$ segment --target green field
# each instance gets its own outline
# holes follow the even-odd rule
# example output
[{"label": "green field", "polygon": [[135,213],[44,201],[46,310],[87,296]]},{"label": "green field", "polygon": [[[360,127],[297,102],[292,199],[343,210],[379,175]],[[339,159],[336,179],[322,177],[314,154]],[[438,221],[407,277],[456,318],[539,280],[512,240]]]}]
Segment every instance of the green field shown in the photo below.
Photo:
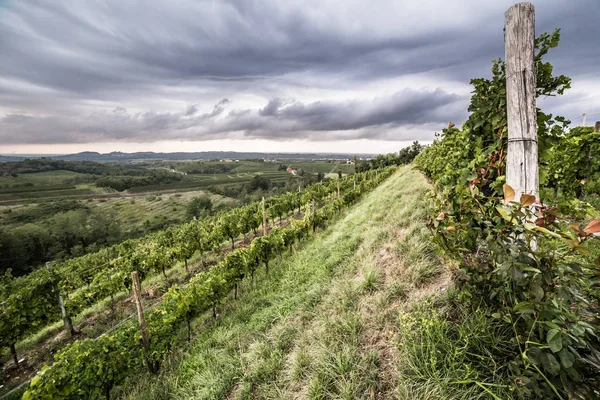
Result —
[{"label": "green field", "polygon": [[[276,183],[284,183],[295,178],[292,174],[278,170],[280,163],[243,161],[229,163],[210,161],[196,161],[180,162],[160,162],[139,167],[154,170],[168,171],[174,174],[181,175],[181,181],[171,183],[140,186],[134,186],[124,191],[122,195],[147,193],[202,190],[212,186],[230,186],[248,183],[255,175],[261,175]],[[56,199],[79,199],[116,197],[118,192],[113,189],[98,187],[93,182],[100,176],[90,174],[61,170],[17,174],[17,177],[5,177],[0,180],[0,205],[17,205],[21,203],[36,203],[42,201]],[[354,165],[320,162],[315,162],[284,160],[280,162],[295,169],[301,169],[310,174],[323,173],[330,177],[335,177],[340,169],[345,174],[354,173]],[[224,164],[229,170],[224,173],[193,174],[188,172],[196,168],[210,168]]]}]

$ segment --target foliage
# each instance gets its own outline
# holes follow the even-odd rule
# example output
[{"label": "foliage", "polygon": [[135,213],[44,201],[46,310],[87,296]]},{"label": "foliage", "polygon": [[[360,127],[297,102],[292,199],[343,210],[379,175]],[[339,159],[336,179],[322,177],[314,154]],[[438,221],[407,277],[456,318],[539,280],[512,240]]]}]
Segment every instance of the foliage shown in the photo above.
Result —
[{"label": "foliage", "polygon": [[422,151],[423,147],[418,141],[414,141],[411,146],[403,148],[397,153],[390,153],[386,155],[379,155],[368,161],[360,161],[356,159],[354,160],[357,172],[362,172],[375,169],[382,168],[392,165],[396,165],[398,166],[408,164]]},{"label": "foliage", "polygon": [[186,207],[186,214],[189,219],[205,217],[205,216],[209,215],[212,210],[213,206],[211,199],[207,196],[197,196],[192,199],[190,203]]},{"label": "foliage", "polygon": [[[597,279],[599,260],[594,264],[585,245],[592,240],[600,222],[593,221],[584,228],[570,224],[561,207],[541,206],[539,200],[530,195],[523,195],[519,203],[512,202],[515,193],[505,182],[504,174],[507,140],[505,64],[497,59],[492,67],[493,79],[472,79],[475,88],[469,109],[472,113],[462,129],[449,126],[416,160],[417,166],[436,183],[440,193],[435,197],[439,215],[429,223],[438,243],[459,265],[455,279],[465,301],[474,304],[485,303],[491,310],[492,317],[510,327],[513,333],[510,352],[517,354],[508,365],[517,397],[563,397],[565,393],[584,392],[595,384],[591,377],[600,372],[600,348],[595,332],[599,323],[593,316],[597,311],[597,304],[588,297],[592,282]],[[558,30],[551,35],[543,34],[536,40],[537,96],[561,94],[570,86],[570,79],[563,76],[552,77],[552,65],[541,61],[549,49],[557,46],[559,35]],[[549,155],[561,148],[564,119],[546,114],[537,109],[541,171],[547,170]],[[567,170],[578,169],[575,162]]]},{"label": "foliage", "polygon": [[549,167],[549,185],[555,189],[555,193],[560,189],[565,196],[576,196],[580,198],[586,192],[600,194],[600,164],[594,156],[600,153],[600,132],[594,132],[593,127],[574,127],[551,149],[551,161]]},{"label": "foliage", "polygon": [[273,185],[270,179],[264,176],[260,175],[255,175],[252,180],[248,183],[248,189],[251,191],[259,190],[268,191]]},{"label": "foliage", "polygon": [[[110,245],[120,240],[121,230],[118,222],[112,218],[112,214],[98,211],[92,211],[86,208],[75,208],[62,212],[56,212],[43,224],[27,223],[12,229],[0,229],[0,272],[12,267],[15,275],[22,275],[30,270],[33,265],[38,265],[49,260],[76,256],[86,251],[91,251],[99,246]],[[48,205],[44,210],[54,210],[69,208],[71,206],[66,204],[64,208],[60,204],[55,207]]]}]

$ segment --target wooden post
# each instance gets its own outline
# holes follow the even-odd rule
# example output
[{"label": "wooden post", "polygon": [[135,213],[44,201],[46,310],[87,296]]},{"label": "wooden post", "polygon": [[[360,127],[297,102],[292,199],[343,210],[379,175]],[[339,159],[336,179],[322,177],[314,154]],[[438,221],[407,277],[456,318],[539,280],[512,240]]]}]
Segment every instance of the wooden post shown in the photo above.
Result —
[{"label": "wooden post", "polygon": [[139,323],[140,327],[141,337],[145,357],[147,366],[150,372],[154,372],[152,364],[148,359],[147,356],[149,354],[150,348],[149,340],[147,331],[147,327],[144,314],[141,296],[141,287],[137,270],[133,271],[131,277],[132,275],[133,289],[133,293],[136,305]]},{"label": "wooden post", "polygon": [[536,111],[536,79],[534,61],[535,18],[534,6],[530,3],[524,2],[515,5],[508,9],[505,15],[505,42],[506,76],[507,113],[508,121],[508,144],[506,174],[506,181],[515,191],[515,201],[519,201],[522,194],[530,194],[539,199],[538,149]]},{"label": "wooden post", "polygon": [[337,199],[340,199],[340,180],[338,177],[337,184]]},{"label": "wooden post", "polygon": [[263,222],[263,236],[266,236],[267,234],[267,217],[265,207],[265,199],[266,198],[262,197],[262,204]]},{"label": "wooden post", "polygon": [[315,219],[316,213],[316,202],[314,198],[312,201],[312,206],[313,224],[313,234],[316,230],[316,223]]},{"label": "wooden post", "polygon": [[600,132],[600,121],[598,121],[595,123],[595,127],[594,131],[596,132]]},{"label": "wooden post", "polygon": [[[72,320],[68,314],[67,315],[66,309],[64,304],[64,300],[60,292],[60,289],[57,283],[55,283],[54,288],[57,293],[58,298],[58,302],[61,313],[61,317],[62,317],[65,330],[69,333],[72,338],[76,333],[76,331],[73,326]],[[46,267],[52,271],[52,262],[46,262]]]}]

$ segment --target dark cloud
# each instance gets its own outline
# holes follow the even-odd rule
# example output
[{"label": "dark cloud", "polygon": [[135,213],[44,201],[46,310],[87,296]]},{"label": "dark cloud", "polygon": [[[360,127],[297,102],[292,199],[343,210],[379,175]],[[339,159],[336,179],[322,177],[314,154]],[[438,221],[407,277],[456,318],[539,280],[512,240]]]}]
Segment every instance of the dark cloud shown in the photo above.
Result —
[{"label": "dark cloud", "polygon": [[[95,3],[41,0],[27,2],[11,0],[0,4],[0,114],[0,140],[6,143],[61,143],[114,140],[202,139],[235,135],[279,139],[293,135],[316,140],[327,138],[396,138],[398,129],[464,120],[468,99],[466,85],[470,78],[489,75],[490,60],[503,56],[503,13],[514,1],[447,0],[347,2],[322,0],[297,3],[277,0],[194,0],[168,1],[114,0]],[[586,82],[600,81],[596,52],[599,38],[596,26],[600,8],[599,0],[535,0],[538,32],[562,28],[563,38],[561,47],[549,55],[558,72]],[[600,101],[593,88],[576,87],[575,103],[550,106],[557,112],[575,112],[577,107],[600,111]],[[389,92],[379,94],[368,85],[378,82],[390,82]],[[352,100],[339,100],[346,90]]]},{"label": "dark cloud", "polygon": [[[389,96],[365,100],[303,102],[291,100],[272,99],[261,109],[234,109],[225,114],[225,106],[229,101],[221,101],[209,112],[201,114],[195,106],[190,106],[180,112],[164,113],[145,112],[133,113],[119,107],[110,113],[94,113],[83,118],[64,116],[31,116],[20,114],[10,114],[0,118],[0,139],[5,143],[80,143],[119,140],[137,141],[211,139],[228,137],[242,134],[246,137],[278,140],[294,138],[311,140],[377,138],[389,140],[404,140],[405,136],[396,138],[386,134],[388,128],[411,127],[428,123],[444,123],[461,114],[464,97],[438,89],[433,91],[417,91],[407,89]],[[338,132],[332,136],[323,134],[326,132]],[[40,135],[40,132],[53,132],[47,135]]]}]

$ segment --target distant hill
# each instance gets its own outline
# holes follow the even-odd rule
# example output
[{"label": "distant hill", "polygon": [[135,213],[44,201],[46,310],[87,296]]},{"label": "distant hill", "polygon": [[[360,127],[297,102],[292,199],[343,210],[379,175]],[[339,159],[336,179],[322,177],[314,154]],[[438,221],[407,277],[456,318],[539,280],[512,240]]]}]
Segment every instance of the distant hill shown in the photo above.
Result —
[{"label": "distant hill", "polygon": [[29,157],[27,156],[8,156],[0,155],[0,163],[5,162],[16,162],[21,161]]},{"label": "distant hill", "polygon": [[[46,157],[58,160],[75,161],[118,162],[140,160],[197,160],[220,159],[288,159],[318,160],[319,159],[350,159],[354,157],[354,154],[310,153],[266,153],[222,152],[213,151],[207,152],[182,152],[166,153],[144,152],[127,153],[121,152],[102,153],[86,151],[86,152],[64,155],[14,155],[6,156],[0,155],[0,162],[8,162],[19,161],[29,158],[35,158]],[[356,156],[360,158],[371,158],[373,154],[357,154]]]}]

